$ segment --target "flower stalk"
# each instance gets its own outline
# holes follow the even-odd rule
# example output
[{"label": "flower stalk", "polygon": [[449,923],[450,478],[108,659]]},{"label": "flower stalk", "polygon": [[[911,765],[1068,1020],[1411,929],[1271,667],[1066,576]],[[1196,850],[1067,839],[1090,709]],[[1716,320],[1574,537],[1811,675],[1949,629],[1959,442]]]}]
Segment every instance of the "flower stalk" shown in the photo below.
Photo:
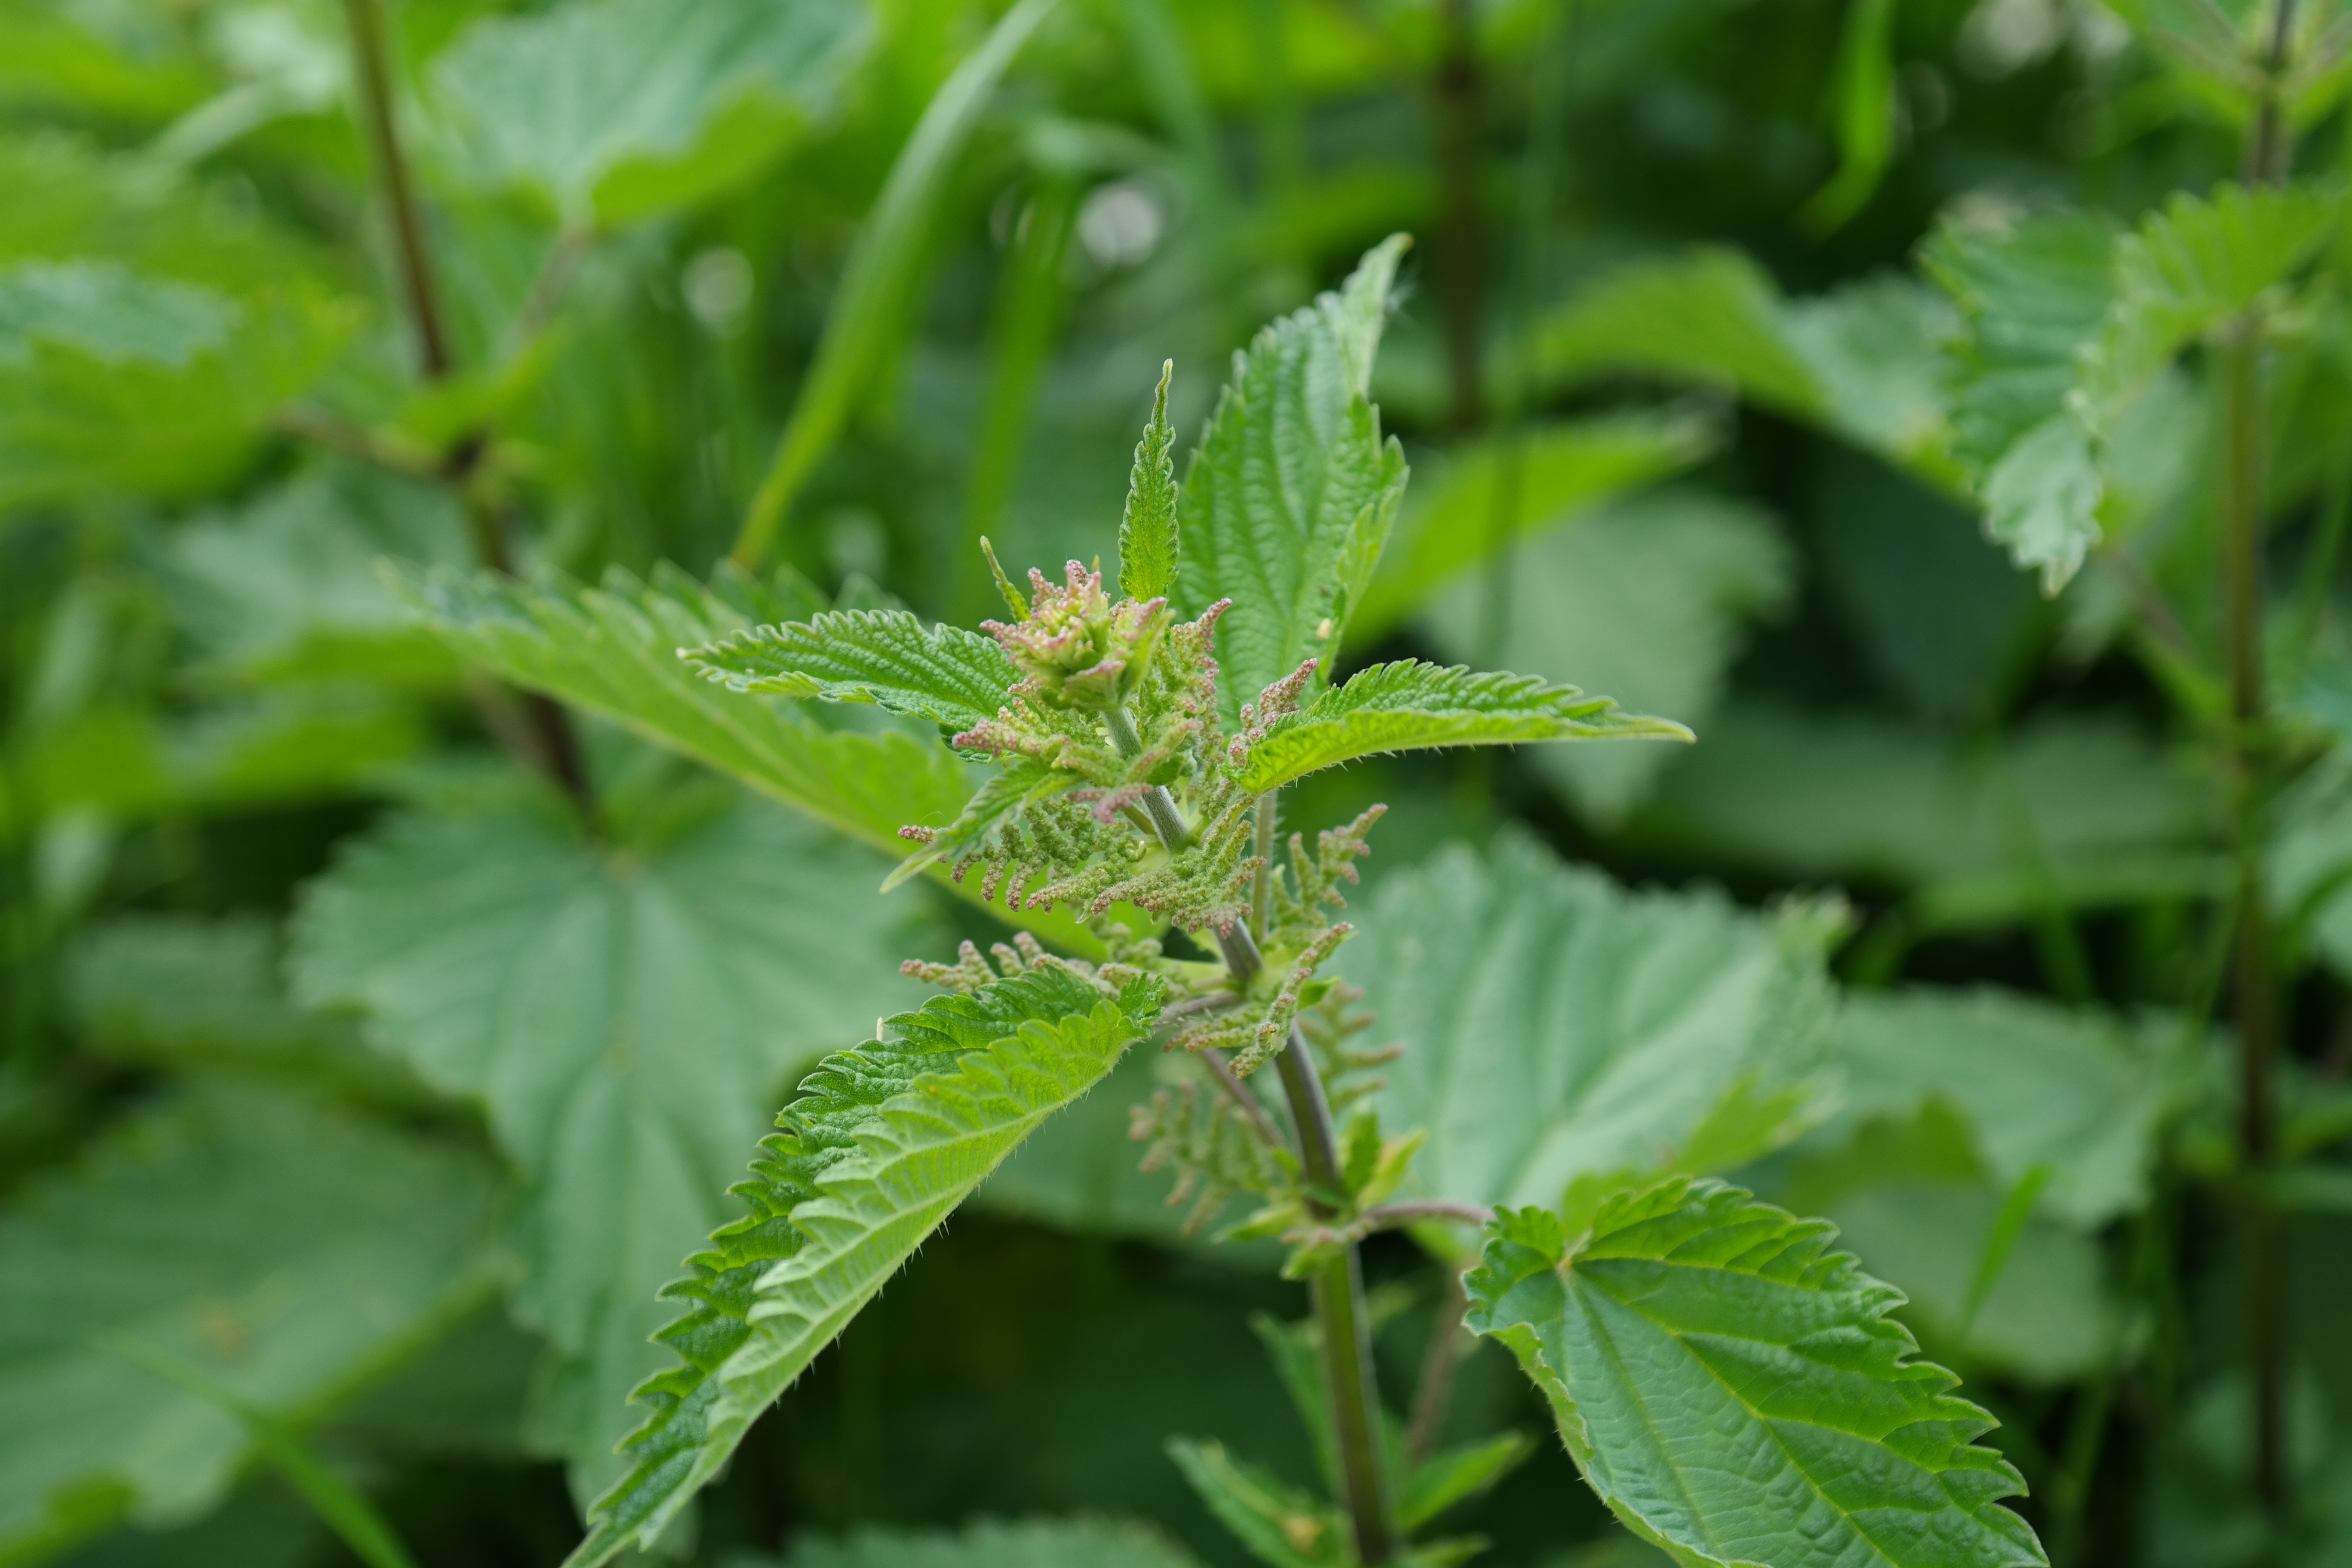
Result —
[{"label": "flower stalk", "polygon": [[[1359,1563],[1376,1568],[1393,1557],[1399,1539],[1378,1427],[1378,1392],[1360,1253],[1351,1240],[1308,1278],[1309,1292],[1334,1425],[1343,1490]],[[1346,1191],[1341,1158],[1327,1095],[1302,1033],[1294,1022],[1275,1063],[1295,1128],[1308,1212],[1319,1221],[1337,1213],[1330,1199]],[[1236,991],[1244,994],[1265,963],[1246,920],[1237,920],[1215,937]],[[1173,853],[1190,838],[1181,813],[1164,787],[1153,786],[1142,799],[1164,847]],[[1105,728],[1123,756],[1139,753],[1140,739],[1122,709],[1105,710]]]}]

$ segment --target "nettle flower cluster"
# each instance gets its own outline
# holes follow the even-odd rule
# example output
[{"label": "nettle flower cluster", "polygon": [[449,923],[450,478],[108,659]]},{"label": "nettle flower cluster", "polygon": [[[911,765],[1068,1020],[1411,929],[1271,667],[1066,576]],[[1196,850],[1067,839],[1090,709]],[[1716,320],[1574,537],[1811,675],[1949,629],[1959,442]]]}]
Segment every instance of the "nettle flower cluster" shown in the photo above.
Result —
[{"label": "nettle flower cluster", "polygon": [[[1178,621],[1164,597],[1110,599],[1099,570],[1071,560],[1058,584],[1033,568],[1025,595],[997,573],[1014,620],[982,623],[1019,676],[995,715],[952,736],[957,750],[999,763],[1001,770],[950,826],[904,826],[900,837],[923,846],[908,868],[945,858],[957,879],[980,869],[984,898],[1034,910],[1066,905],[1084,910],[1111,954],[1100,980],[1115,986],[1138,966],[1154,968],[1174,985],[1175,1047],[1234,1048],[1234,1070],[1246,1075],[1279,1047],[1313,991],[1314,972],[1352,929],[1328,921],[1384,807],[1375,806],[1343,829],[1290,837],[1286,865],[1257,841],[1261,793],[1244,787],[1255,747],[1276,720],[1297,711],[1318,669],[1312,659],[1242,709],[1239,731],[1228,736],[1220,722],[1213,629],[1231,602],[1221,599],[1191,621]],[[1158,916],[1189,933],[1233,937],[1264,874],[1266,967],[1243,996],[1223,966],[1174,963],[1108,915],[1121,904]],[[956,966],[909,963],[907,972],[944,984],[979,984],[992,977],[971,944]]]}]

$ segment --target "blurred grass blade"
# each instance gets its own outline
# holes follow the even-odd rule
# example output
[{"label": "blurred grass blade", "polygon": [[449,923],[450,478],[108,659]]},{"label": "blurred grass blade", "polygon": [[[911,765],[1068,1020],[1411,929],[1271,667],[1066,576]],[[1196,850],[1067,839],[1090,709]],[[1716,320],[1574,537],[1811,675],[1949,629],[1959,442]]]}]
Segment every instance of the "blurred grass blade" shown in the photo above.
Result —
[{"label": "blurred grass blade", "polygon": [[204,1373],[151,1347],[131,1342],[110,1342],[106,1348],[235,1417],[246,1429],[257,1447],[318,1516],[368,1568],[417,1568],[389,1525],[359,1491],[319,1458],[292,1428],[265,1410],[249,1404]]},{"label": "blurred grass blade", "polygon": [[896,162],[849,257],[806,379],[731,552],[737,563],[753,567],[763,558],[797,492],[840,433],[853,401],[871,378],[919,260],[929,216],[937,206],[941,186],[1004,70],[1058,0],[1021,0],[936,92]]},{"label": "blurred grass blade", "polygon": [[1867,202],[1879,184],[1893,153],[1895,105],[1892,54],[1895,0],[1850,0],[1836,68],[1835,100],[1840,165],[1830,182],[1815,194],[1800,214],[1802,226],[1818,237],[1842,227]]},{"label": "blurred grass blade", "polygon": [[1001,275],[992,326],[992,363],[979,446],[969,481],[963,545],[953,564],[961,616],[974,621],[987,611],[995,588],[978,541],[996,528],[1017,475],[1040,381],[1052,351],[1068,292],[1065,270],[1079,195],[1073,179],[1059,174],[1044,178],[1026,205]]},{"label": "blurred grass blade", "polygon": [[2044,1160],[2029,1167],[2011,1189],[1989,1235],[1969,1288],[1958,1335],[1960,1342],[1966,1344],[1982,1308],[2000,1277],[2054,1167]]}]

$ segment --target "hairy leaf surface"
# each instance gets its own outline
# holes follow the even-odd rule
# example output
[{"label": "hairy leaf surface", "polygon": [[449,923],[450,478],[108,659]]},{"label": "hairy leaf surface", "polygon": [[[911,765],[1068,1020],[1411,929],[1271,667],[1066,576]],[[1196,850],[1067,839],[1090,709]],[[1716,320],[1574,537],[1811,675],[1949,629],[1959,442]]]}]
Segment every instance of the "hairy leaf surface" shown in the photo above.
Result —
[{"label": "hairy leaf surface", "polygon": [[1230,725],[1242,706],[1311,657],[1330,669],[1355,605],[1361,600],[1403,494],[1406,467],[1400,444],[1383,436],[1366,391],[1404,239],[1401,235],[1370,251],[1342,288],[1264,329],[1234,362],[1234,372],[1187,469],[1180,501],[1181,562],[1178,595],[1184,615],[1195,616],[1221,598],[1234,601],[1216,628],[1220,705]]},{"label": "hairy leaf surface", "polygon": [[882,867],[871,855],[749,802],[694,820],[673,788],[646,820],[632,823],[607,804],[616,841],[608,849],[584,843],[562,819],[519,810],[402,818],[356,845],[312,889],[298,927],[293,969],[303,999],[364,1006],[373,1037],[439,1089],[482,1104],[496,1139],[523,1177],[525,1272],[515,1304],[551,1344],[530,1421],[539,1440],[572,1460],[584,1491],[611,1479],[610,1446],[627,1430],[626,1393],[664,1361],[647,1338],[673,1316],[656,1292],[726,1212],[721,1195],[786,1071],[860,1032],[913,986],[894,974],[903,910],[872,897]]},{"label": "hairy leaf surface", "polygon": [[1170,595],[1177,585],[1180,558],[1177,509],[1178,500],[1172,457],[1173,433],[1165,413],[1173,362],[1165,367],[1155,393],[1152,415],[1135,450],[1130,483],[1119,531],[1119,584],[1123,596],[1141,601]]},{"label": "hairy leaf surface", "polygon": [[1717,894],[1628,893],[1595,872],[1564,866],[1532,838],[1512,832],[1486,857],[1454,845],[1410,872],[1382,876],[1358,932],[1330,966],[1364,990],[1381,1040],[1405,1045],[1376,1101],[1386,1127],[1429,1129],[1408,1184],[1416,1194],[1487,1205],[1533,1204],[1558,1208],[1574,1194],[1660,1173],[1724,1171],[1790,1140],[1819,1115],[1832,1005],[1817,926],[1796,915],[1778,925],[1740,910]]},{"label": "hairy leaf surface", "polygon": [[204,1511],[225,1496],[251,1454],[252,1436],[235,1415],[191,1393],[169,1374],[184,1368],[271,1415],[299,1423],[322,1414],[491,1291],[499,1274],[492,1237],[498,1179],[483,1162],[460,1151],[278,1092],[214,1087],[176,1096],[119,1124],[76,1165],[54,1173],[0,1223],[0,1555],[13,1561],[54,1550],[125,1518],[159,1524]]},{"label": "hairy leaf surface", "polygon": [[532,591],[486,575],[402,574],[394,586],[458,652],[500,677],[598,713],[802,810],[844,833],[895,853],[902,848],[896,828],[908,822],[950,822],[970,792],[972,775],[935,742],[894,729],[870,732],[825,729],[783,703],[745,699],[712,683],[677,658],[678,647],[701,646],[759,623],[807,617],[822,605],[814,594],[787,576],[771,587],[723,567],[709,588],[664,567],[648,584],[614,570],[599,589],[563,584]]},{"label": "hairy leaf surface", "polygon": [[1572,687],[1549,686],[1540,679],[1402,661],[1361,669],[1342,687],[1323,689],[1307,708],[1277,720],[1252,748],[1240,782],[1253,793],[1272,790],[1318,770],[1373,754],[1417,749],[1570,740],[1639,738],[1689,740],[1689,731],[1675,721],[1623,713],[1609,697],[1588,697]]},{"label": "hairy leaf surface", "polygon": [[1951,1393],[1956,1378],[1916,1357],[1913,1337],[1886,1314],[1902,1298],[1830,1247],[1835,1231],[1824,1222],[1798,1219],[1720,1183],[1678,1178],[1607,1200],[1581,1237],[1541,1209],[1510,1211],[1490,1231],[1483,1266],[1467,1278],[1472,1330],[1505,1342],[1551,1405],[1564,1444],[1594,1490],[1627,1527],[1692,1568],[2040,1568],[2047,1560],[2029,1526],[2000,1501],[2025,1489],[2012,1466],[1973,1440],[1995,1424],[1981,1409]]},{"label": "hairy leaf surface", "polygon": [[[1790,595],[1790,553],[1770,515],[1704,491],[1676,487],[1626,498],[1526,542],[1511,564],[1499,627],[1489,614],[1488,584],[1475,574],[1460,579],[1431,603],[1425,624],[1444,658],[1477,666],[1496,666],[1611,695],[1637,711],[1671,715],[1704,736],[1728,665],[1741,645],[1746,625],[1775,611]],[[1631,808],[1679,751],[1663,747],[1549,748],[1529,759],[1590,816],[1606,824]]]},{"label": "hairy leaf surface", "polygon": [[539,190],[568,223],[631,221],[688,206],[752,177],[803,127],[828,115],[870,47],[872,28],[866,7],[851,0],[706,0],[682,8],[656,0],[587,0],[558,9],[478,22],[435,62],[434,76],[455,142],[452,161],[482,184],[520,184]]},{"label": "hairy leaf surface", "polygon": [[607,1560],[631,1542],[649,1545],[677,1510],[724,1462],[751,1424],[877,1292],[920,1243],[1034,1128],[1098,1082],[1158,1016],[1159,983],[1139,978],[1113,999],[1067,971],[1046,968],[887,1019],[879,1040],[826,1059],[782,1116],[751,1179],[734,1189],[752,1212],[718,1232],[668,1295],[689,1303],[688,1314],[662,1332],[683,1363],[647,1381],[638,1396],[656,1412],[625,1446],[632,1470],[593,1510],[590,1535],[570,1560],[581,1568]]},{"label": "hairy leaf surface", "polygon": [[868,703],[963,731],[995,716],[1022,676],[992,637],[947,624],[925,626],[914,615],[901,610],[849,610],[821,613],[805,621],[756,626],[681,652],[687,662],[730,690]]}]

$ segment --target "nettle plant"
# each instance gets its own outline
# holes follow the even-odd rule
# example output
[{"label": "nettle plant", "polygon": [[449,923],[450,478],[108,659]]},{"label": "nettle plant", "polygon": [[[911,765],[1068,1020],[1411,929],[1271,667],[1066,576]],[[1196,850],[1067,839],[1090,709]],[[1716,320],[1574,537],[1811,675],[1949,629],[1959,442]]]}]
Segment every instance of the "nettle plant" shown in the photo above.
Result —
[{"label": "nettle plant", "polygon": [[[2001,1500],[2023,1489],[2011,1465],[1973,1440],[1992,1425],[1888,1314],[1903,1299],[1835,1250],[1827,1223],[1798,1218],[1673,1163],[1517,1209],[1399,1197],[1434,1130],[1385,1124],[1372,1099],[1389,1053],[1369,1047],[1360,992],[1325,970],[1354,927],[1336,918],[1382,807],[1312,834],[1280,831],[1278,792],[1302,776],[1379,752],[1528,742],[1690,738],[1681,726],[1537,679],[1402,661],[1329,679],[1405,487],[1406,463],[1366,394],[1402,239],[1375,249],[1342,288],[1263,331],[1236,366],[1179,487],[1163,374],[1120,521],[1117,598],[1097,565],[997,577],[1007,616],[968,630],[888,607],[833,608],[684,648],[682,658],[731,692],[866,704],[938,725],[940,746],[992,770],[950,818],[903,826],[911,851],[890,882],[940,870],[1024,917],[1074,912],[1067,954],[1031,935],[905,969],[945,992],[814,1070],[737,1191],[750,1212],[718,1233],[668,1294],[688,1310],[662,1333],[678,1362],[637,1391],[651,1415],[622,1450],[633,1468],[594,1507],[578,1565],[656,1542],[761,1414],[945,1219],[1040,1124],[1097,1086],[1129,1049],[1161,1051],[1167,1084],[1132,1114],[1147,1165],[1174,1173],[1174,1200],[1207,1215],[1237,1193],[1248,1210],[1223,1237],[1279,1239],[1313,1307],[1307,1321],[1267,1337],[1318,1453],[1331,1499],[1311,1497],[1211,1441],[1174,1440],[1171,1453],[1209,1507],[1259,1559],[1280,1567],[1462,1562],[1478,1542],[1423,1539],[1430,1522],[1525,1457],[1514,1434],[1436,1451],[1406,1435],[1376,1388],[1359,1244],[1375,1231],[1411,1226],[1455,1264],[1453,1227],[1484,1227],[1484,1253],[1465,1280],[1466,1326],[1507,1344],[1552,1406],[1563,1442],[1591,1487],[1632,1531],[1685,1563],[1999,1565],[2045,1562],[2030,1527]],[[1400,952],[1449,908],[1444,858],[1414,907],[1381,904],[1385,950]],[[1727,1150],[1775,1136],[1716,1129]]]}]

